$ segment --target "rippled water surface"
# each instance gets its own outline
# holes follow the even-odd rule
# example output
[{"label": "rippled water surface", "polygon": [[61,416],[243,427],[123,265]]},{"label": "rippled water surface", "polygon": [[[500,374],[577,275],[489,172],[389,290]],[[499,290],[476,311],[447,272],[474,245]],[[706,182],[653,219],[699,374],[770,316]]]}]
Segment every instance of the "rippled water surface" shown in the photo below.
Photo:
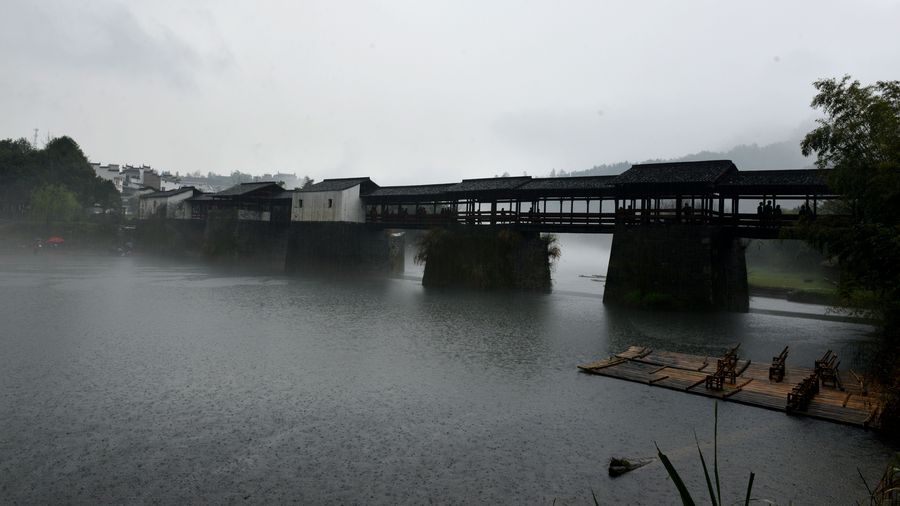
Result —
[{"label": "rippled water surface", "polygon": [[[711,443],[713,403],[709,399],[576,372],[575,366],[634,344],[713,355],[738,341],[749,358],[766,362],[786,344],[792,345],[789,361],[810,362],[827,348],[835,348],[849,368],[868,328],[860,325],[759,314],[699,315],[637,313],[605,309],[598,296],[603,284],[577,276],[578,270],[565,263],[556,272],[558,291],[552,294],[480,293],[423,289],[415,278],[338,280],[250,274],[144,258],[107,258],[49,255],[0,258],[0,503],[182,502],[423,503],[471,502],[513,504],[589,503],[592,489],[603,503],[673,503],[678,496],[659,462],[614,480],[605,475],[610,456],[653,457],[655,441],[668,453],[698,496],[705,490],[691,431]],[[893,450],[876,436],[863,430],[727,403],[720,405],[719,447],[724,496],[738,500],[751,470],[756,473],[754,496],[794,504],[851,503],[866,494],[855,468],[874,481]]]}]

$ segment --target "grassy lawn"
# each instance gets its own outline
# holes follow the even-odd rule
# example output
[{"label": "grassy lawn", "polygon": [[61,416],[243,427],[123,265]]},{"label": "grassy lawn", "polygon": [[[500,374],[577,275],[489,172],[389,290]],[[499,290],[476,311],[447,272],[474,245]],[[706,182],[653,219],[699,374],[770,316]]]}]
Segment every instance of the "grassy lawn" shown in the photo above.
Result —
[{"label": "grassy lawn", "polygon": [[835,286],[826,279],[824,274],[820,272],[805,272],[766,266],[748,267],[748,284],[753,287],[783,289],[824,294],[831,294],[835,292]]}]

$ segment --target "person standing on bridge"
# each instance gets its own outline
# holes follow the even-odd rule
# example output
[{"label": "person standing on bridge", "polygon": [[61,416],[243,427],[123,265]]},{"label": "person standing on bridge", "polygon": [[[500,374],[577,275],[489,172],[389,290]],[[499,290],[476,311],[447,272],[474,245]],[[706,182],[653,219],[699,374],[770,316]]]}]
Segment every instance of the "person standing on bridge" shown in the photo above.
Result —
[{"label": "person standing on bridge", "polygon": [[808,203],[803,203],[800,207],[799,212],[800,220],[803,221],[810,219],[812,215],[810,207]]},{"label": "person standing on bridge", "polygon": [[689,203],[685,202],[683,206],[682,212],[684,221],[689,223],[693,221],[692,218],[693,209],[690,205]]}]

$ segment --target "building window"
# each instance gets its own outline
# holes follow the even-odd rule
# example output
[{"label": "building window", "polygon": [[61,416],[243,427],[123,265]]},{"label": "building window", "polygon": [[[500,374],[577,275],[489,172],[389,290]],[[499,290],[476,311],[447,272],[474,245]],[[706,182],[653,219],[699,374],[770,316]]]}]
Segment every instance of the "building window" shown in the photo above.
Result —
[{"label": "building window", "polygon": [[300,199],[298,201],[298,208],[302,208],[303,206],[303,201],[304,200]]},{"label": "building window", "polygon": [[328,199],[328,208],[332,208],[333,206],[333,199]]}]

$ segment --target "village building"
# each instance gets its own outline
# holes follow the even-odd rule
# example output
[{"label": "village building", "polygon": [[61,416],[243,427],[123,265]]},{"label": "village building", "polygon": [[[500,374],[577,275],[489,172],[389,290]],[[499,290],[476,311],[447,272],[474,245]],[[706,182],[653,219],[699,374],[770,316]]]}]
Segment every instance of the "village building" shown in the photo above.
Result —
[{"label": "village building", "polygon": [[176,219],[190,219],[192,215],[190,198],[199,196],[200,192],[192,187],[185,187],[179,189],[155,192],[142,195],[139,198],[139,208],[138,219],[149,219],[155,217],[162,217]]},{"label": "village building", "polygon": [[[187,186],[192,186],[183,184],[178,176],[173,176],[171,173],[165,172],[160,175],[160,191],[166,191],[178,189]],[[195,186],[198,190],[201,188]]]},{"label": "village building", "polygon": [[139,215],[140,209],[140,199],[141,197],[155,192],[155,189],[142,187],[135,189],[126,187],[121,195],[121,199],[123,212],[126,217],[135,217]]},{"label": "village building", "polygon": [[158,191],[162,191],[161,180],[160,175],[153,170],[143,170],[143,180],[142,182],[145,187],[149,187],[154,189]]},{"label": "village building", "polygon": [[[120,173],[124,180],[123,185],[125,189],[137,189],[145,187],[149,187],[158,191],[161,190],[161,182],[160,175],[153,169],[149,166],[145,165],[138,167],[136,166],[126,165],[121,169]],[[118,165],[109,165],[118,169]]]},{"label": "village building", "polygon": [[95,162],[90,164],[96,175],[96,176],[104,180],[112,182],[115,185],[117,192],[122,193],[124,184],[124,177],[120,172],[120,167],[116,164],[105,165],[105,166]]},{"label": "village building", "polygon": [[241,183],[218,193],[198,195],[190,199],[192,219],[206,219],[211,213],[220,212],[235,212],[238,220],[256,221],[289,222],[291,215],[291,205],[294,198],[294,192],[285,190],[277,182],[255,182],[253,183]]},{"label": "village building", "polygon": [[320,182],[294,192],[291,214],[291,221],[306,222],[341,222],[364,223],[366,219],[364,206],[360,197],[376,190],[379,186],[366,176],[355,178],[327,179]]}]

